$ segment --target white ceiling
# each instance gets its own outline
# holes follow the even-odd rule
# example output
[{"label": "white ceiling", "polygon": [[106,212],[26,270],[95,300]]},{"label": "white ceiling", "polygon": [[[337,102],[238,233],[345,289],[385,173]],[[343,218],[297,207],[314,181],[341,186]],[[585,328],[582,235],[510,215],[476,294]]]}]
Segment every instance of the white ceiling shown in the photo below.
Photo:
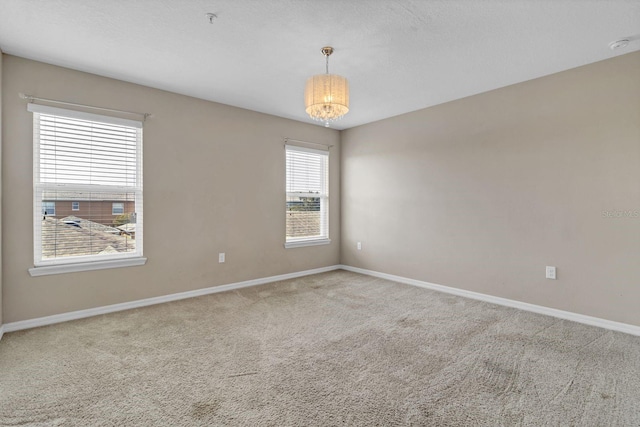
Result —
[{"label": "white ceiling", "polygon": [[[349,78],[351,94],[351,111],[332,128],[344,129],[572,68],[640,49],[640,0],[223,0],[0,0],[0,48],[6,53],[300,121],[312,122],[304,112],[303,91],[306,77],[324,72],[324,59],[319,48],[329,44],[336,49],[330,60],[330,72]],[[608,42],[622,38],[633,39],[627,48],[611,51]],[[210,25],[206,12],[216,13],[218,18]]]}]

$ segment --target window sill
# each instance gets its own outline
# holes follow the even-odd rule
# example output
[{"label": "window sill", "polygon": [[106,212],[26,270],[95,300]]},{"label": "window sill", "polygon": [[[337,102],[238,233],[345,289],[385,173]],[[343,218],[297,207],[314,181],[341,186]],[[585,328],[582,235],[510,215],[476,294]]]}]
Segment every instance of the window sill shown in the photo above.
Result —
[{"label": "window sill", "polygon": [[44,266],[29,268],[29,274],[32,276],[38,276],[87,271],[116,268],[135,266],[144,265],[148,258],[140,257],[135,258],[131,258],[103,261],[98,261],[82,263]]},{"label": "window sill", "polygon": [[310,246],[323,245],[330,244],[332,240],[328,239],[316,239],[314,240],[306,240],[287,242],[284,244],[285,248],[293,248]]}]

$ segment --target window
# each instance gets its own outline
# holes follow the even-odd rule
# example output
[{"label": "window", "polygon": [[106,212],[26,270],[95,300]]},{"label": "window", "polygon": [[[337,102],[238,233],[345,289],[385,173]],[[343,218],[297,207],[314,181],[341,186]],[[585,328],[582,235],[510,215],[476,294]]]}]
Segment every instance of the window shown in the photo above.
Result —
[{"label": "window", "polygon": [[112,203],[112,215],[119,215],[124,214],[124,203],[117,202],[119,203]]},{"label": "window", "polygon": [[[34,139],[34,269],[30,269],[31,275],[50,274],[63,271],[52,267],[66,266],[63,272],[90,269],[143,264],[142,251],[142,122],[57,108],[29,103],[27,109],[33,113]],[[80,202],[73,199],[83,201],[83,211],[65,217],[59,208],[59,215],[54,218],[56,202],[71,202],[71,211],[80,211]],[[119,201],[111,206],[113,214],[125,214],[125,205],[131,206],[130,215],[116,222],[108,213],[108,205],[114,200]],[[118,227],[126,225],[130,233],[124,233]],[[73,265],[83,266],[74,269]]]},{"label": "window", "polygon": [[286,235],[285,248],[330,243],[328,230],[328,169],[329,151],[286,145]]},{"label": "window", "polygon": [[55,214],[55,202],[43,201],[42,204],[42,214],[45,215],[49,215],[54,216]]}]

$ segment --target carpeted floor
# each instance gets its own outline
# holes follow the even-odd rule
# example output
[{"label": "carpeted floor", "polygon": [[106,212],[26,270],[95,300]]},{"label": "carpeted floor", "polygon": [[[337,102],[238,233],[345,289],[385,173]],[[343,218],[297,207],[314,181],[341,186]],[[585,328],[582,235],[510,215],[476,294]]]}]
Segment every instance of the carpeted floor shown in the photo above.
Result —
[{"label": "carpeted floor", "polygon": [[343,271],[338,271],[8,334],[0,341],[0,426],[186,426],[209,425],[284,426],[382,425],[467,426],[640,426],[640,338]]}]

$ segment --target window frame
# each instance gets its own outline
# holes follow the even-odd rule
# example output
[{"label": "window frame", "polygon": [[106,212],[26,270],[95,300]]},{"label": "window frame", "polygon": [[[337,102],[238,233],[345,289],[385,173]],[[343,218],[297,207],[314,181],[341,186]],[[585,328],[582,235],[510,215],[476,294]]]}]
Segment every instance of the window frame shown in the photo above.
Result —
[{"label": "window frame", "polygon": [[[123,215],[125,212],[125,203],[123,202],[112,202],[112,216],[121,215]],[[115,212],[116,206],[117,205],[119,205],[121,208],[122,212]]]},{"label": "window frame", "polygon": [[[326,150],[315,149],[297,145],[285,144],[285,239],[284,248],[292,248],[331,244],[329,221],[329,176],[330,154],[327,146]],[[288,192],[289,186],[287,170],[289,167],[287,155],[289,151],[310,153],[324,157],[326,163],[320,179],[323,184],[322,190],[318,193]],[[290,238],[286,235],[287,219],[286,214],[288,213],[286,201],[290,197],[308,197],[311,196],[320,198],[320,228],[321,232],[320,236]]]},{"label": "window frame", "polygon": [[[56,214],[56,203],[54,200],[53,202],[49,201],[42,201],[41,209],[42,215],[53,216],[57,215]],[[49,204],[51,204],[53,207],[53,213],[51,213],[47,212],[48,208],[44,206]]]},{"label": "window frame", "polygon": [[[33,276],[122,267],[145,264],[147,259],[143,257],[143,223],[142,219],[143,211],[142,159],[143,141],[143,127],[141,121],[132,120],[48,106],[39,104],[29,103],[26,109],[33,114],[33,179],[34,221],[33,225],[34,231],[33,241],[34,257],[34,267],[29,269],[29,273]],[[55,184],[40,181],[40,170],[41,166],[40,151],[40,114],[136,128],[136,181],[134,185],[68,184]],[[118,192],[135,193],[135,210],[137,219],[136,232],[135,251],[113,254],[78,255],[49,259],[44,259],[42,249],[42,216],[43,202],[42,198],[45,191],[86,191],[99,193]]]},{"label": "window frame", "polygon": [[73,201],[71,202],[72,206],[71,210],[74,211],[79,211],[80,209],[80,202],[78,201]]}]

